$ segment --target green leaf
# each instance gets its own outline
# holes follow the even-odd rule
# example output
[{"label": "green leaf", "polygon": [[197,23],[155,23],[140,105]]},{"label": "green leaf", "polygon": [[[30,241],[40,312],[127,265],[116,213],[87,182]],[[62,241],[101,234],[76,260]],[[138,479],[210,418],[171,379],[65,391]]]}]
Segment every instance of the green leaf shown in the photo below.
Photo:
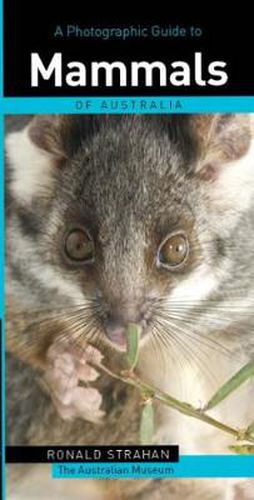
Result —
[{"label": "green leaf", "polygon": [[209,401],[205,407],[205,410],[208,410],[214,407],[226,398],[241,385],[250,378],[254,376],[254,361],[251,361],[242,368],[231,378],[217,391]]},{"label": "green leaf", "polygon": [[230,448],[229,449],[234,452],[238,454],[245,455],[253,455],[254,453],[254,445],[233,445],[228,447]]},{"label": "green leaf", "polygon": [[141,334],[141,327],[137,325],[133,324],[129,324],[127,330],[127,360],[129,368],[132,370],[134,369],[138,361],[139,351],[139,342]]},{"label": "green leaf", "polygon": [[140,425],[140,443],[143,445],[147,444],[151,444],[153,442],[154,428],[154,413],[153,402],[152,400],[148,400],[144,405],[142,411]]},{"label": "green leaf", "polygon": [[247,429],[247,433],[251,435],[254,435],[254,422],[252,422],[248,427]]}]

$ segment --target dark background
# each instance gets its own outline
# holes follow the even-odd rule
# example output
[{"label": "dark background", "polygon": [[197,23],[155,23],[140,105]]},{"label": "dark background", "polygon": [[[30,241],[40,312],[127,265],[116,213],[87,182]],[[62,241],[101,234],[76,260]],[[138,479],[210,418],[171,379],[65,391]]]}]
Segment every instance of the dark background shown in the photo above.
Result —
[{"label": "dark background", "polygon": [[[148,445],[138,446],[131,445],[129,446],[121,445],[99,446],[101,445],[91,446],[31,446],[6,446],[6,463],[51,463],[84,462],[119,462],[116,451],[113,459],[108,458],[108,450],[132,450],[133,454],[136,450],[142,455],[142,450],[146,451],[150,451],[151,455],[156,450],[159,456],[161,455],[161,450],[170,450],[170,460],[167,462],[179,462],[179,447],[176,445],[160,445],[146,446]],[[54,450],[57,455],[58,450],[65,450],[76,451],[80,450],[85,457],[86,450],[92,458],[93,453],[93,450],[100,450],[101,454],[101,459],[75,459],[73,460],[64,458],[64,460],[55,458],[54,460],[48,458],[48,450]],[[133,458],[131,459],[122,457],[120,461],[123,462],[137,462],[141,460]],[[162,461],[161,458],[150,458],[145,461],[150,462],[158,462]]]},{"label": "dark background", "polygon": [[[187,16],[184,12],[184,6],[179,3],[179,15],[171,12],[156,14],[155,4],[153,15],[145,14],[141,17],[136,14],[105,16],[100,12],[97,16],[87,13],[87,2],[83,2],[83,7],[74,2],[68,2],[68,8],[59,2],[29,2],[17,0],[5,0],[4,42],[5,50],[4,66],[5,80],[4,90],[6,96],[53,96],[146,95],[253,95],[254,77],[251,36],[253,28],[251,24],[252,13],[242,9],[240,5],[232,6],[223,20],[218,6],[208,3],[205,7],[207,15],[193,14]],[[228,64],[229,81],[225,86],[217,87],[206,86],[176,87],[170,86],[160,88],[156,84],[152,89],[142,85],[137,88],[115,86],[110,88],[68,87],[54,88],[52,82],[43,82],[40,88],[30,88],[30,53],[38,51],[45,65],[56,51],[62,52],[65,61],[78,60],[88,65],[90,61],[122,61],[126,63],[132,60],[162,61],[166,64],[181,59],[191,64],[195,51],[203,51],[204,61],[225,60]],[[184,25],[193,25],[202,27],[204,33],[202,39],[136,39],[123,41],[119,40],[104,41],[100,39],[53,39],[54,27],[59,24],[77,24],[83,27],[94,25],[101,27],[118,27],[116,26],[159,24],[164,26],[177,24]],[[122,10],[129,8],[126,4],[122,4]],[[52,8],[58,6],[55,13]]]}]

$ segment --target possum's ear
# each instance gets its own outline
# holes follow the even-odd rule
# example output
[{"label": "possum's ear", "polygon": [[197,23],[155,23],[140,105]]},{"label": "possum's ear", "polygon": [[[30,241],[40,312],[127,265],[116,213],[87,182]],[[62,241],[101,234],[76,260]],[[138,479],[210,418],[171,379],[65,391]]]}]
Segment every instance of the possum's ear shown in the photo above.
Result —
[{"label": "possum's ear", "polygon": [[192,131],[197,141],[198,155],[198,162],[196,166],[196,170],[203,179],[212,181],[216,179],[224,165],[238,160],[247,154],[251,143],[251,120],[249,115],[243,114],[217,114],[211,115],[194,115],[192,119]]},{"label": "possum's ear", "polygon": [[203,189],[205,189],[206,197],[209,202],[210,217],[214,214],[216,225],[221,219],[223,228],[232,226],[241,215],[248,210],[253,201],[254,195],[254,152],[253,129],[253,115],[233,114],[219,115],[194,117],[193,126],[196,130],[196,136],[198,141],[199,155],[196,170],[197,174],[201,180]]},{"label": "possum's ear", "polygon": [[53,157],[61,163],[61,161],[71,158],[81,145],[82,141],[93,131],[93,120],[89,116],[69,115],[37,115],[31,122],[28,128],[28,134],[32,142],[39,148],[45,152],[49,153]]},{"label": "possum's ear", "polygon": [[55,172],[75,153],[88,133],[91,133],[92,127],[89,126],[89,118],[76,115],[37,115],[31,121],[26,128],[21,131],[13,133],[7,136],[6,143],[6,150],[8,166],[10,170],[10,188],[14,196],[21,202],[29,203],[32,199],[49,190],[52,186]]},{"label": "possum's ear", "polygon": [[59,163],[67,157],[67,153],[65,143],[65,137],[67,134],[67,127],[69,130],[69,123],[63,116],[57,115],[37,115],[30,123],[27,130],[28,136],[32,143],[45,153],[48,153],[55,162]]}]

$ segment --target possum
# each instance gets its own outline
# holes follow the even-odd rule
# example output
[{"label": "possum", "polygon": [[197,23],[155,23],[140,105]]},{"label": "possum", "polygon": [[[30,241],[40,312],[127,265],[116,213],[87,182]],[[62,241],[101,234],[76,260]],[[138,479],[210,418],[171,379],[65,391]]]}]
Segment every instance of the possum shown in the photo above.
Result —
[{"label": "possum", "polygon": [[[162,390],[197,407],[207,402],[216,389],[246,363],[254,358],[253,312],[254,268],[254,161],[253,116],[243,114],[173,115],[41,115],[25,118],[25,125],[16,117],[7,117],[6,158],[6,252],[7,436],[7,443],[11,445],[137,444],[140,413],[140,400],[137,391],[99,372],[88,363],[92,360],[101,361],[115,371],[122,370],[126,351],[126,328],[130,322],[141,326],[140,352],[137,370],[142,378]],[[237,483],[241,480],[152,480],[88,482],[68,481],[68,492],[64,481],[59,498],[112,498],[159,499],[217,499],[252,498],[253,481]],[[157,403],[155,410],[155,443],[178,443],[182,454],[227,454],[233,438],[218,430]],[[39,486],[43,476],[46,494],[59,497],[46,465],[10,467],[10,498],[45,498]],[[238,428],[246,427],[254,418],[253,380],[250,380],[209,414]]]}]

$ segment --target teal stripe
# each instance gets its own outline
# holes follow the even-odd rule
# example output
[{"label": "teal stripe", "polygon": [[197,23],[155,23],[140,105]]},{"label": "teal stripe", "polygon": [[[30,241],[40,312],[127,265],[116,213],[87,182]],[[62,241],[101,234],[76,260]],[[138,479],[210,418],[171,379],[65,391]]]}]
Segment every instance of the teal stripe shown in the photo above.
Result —
[{"label": "teal stripe", "polygon": [[209,478],[213,477],[226,478],[230,478],[242,477],[249,478],[254,477],[254,456],[218,455],[198,455],[194,456],[190,455],[185,455],[180,457],[179,463],[171,463],[167,462],[151,463],[147,462],[127,463],[121,462],[113,463],[105,462],[52,464],[52,478],[84,478],[107,479],[117,479],[132,478],[136,479],[147,478],[164,478],[168,477],[175,478]]},{"label": "teal stripe", "polygon": [[80,113],[103,114],[107,113],[112,114],[142,114],[195,113],[238,112],[254,112],[254,96],[230,97],[167,97],[92,97],[76,98],[68,97],[64,98],[60,97],[40,98],[13,98],[9,97],[1,100],[0,105],[3,113],[8,114],[58,113]]}]

